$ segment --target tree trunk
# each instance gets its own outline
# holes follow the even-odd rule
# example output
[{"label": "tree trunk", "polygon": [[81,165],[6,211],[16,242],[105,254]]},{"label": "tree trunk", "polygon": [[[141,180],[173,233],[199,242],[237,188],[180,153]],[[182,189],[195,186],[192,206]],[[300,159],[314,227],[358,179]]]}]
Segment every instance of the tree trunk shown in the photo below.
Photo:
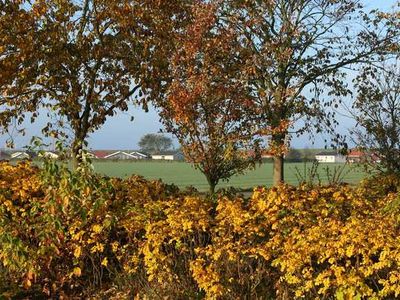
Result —
[{"label": "tree trunk", "polygon": [[215,192],[215,189],[218,182],[219,181],[214,179],[210,176],[206,175],[206,178],[209,185],[209,191],[212,196]]},{"label": "tree trunk", "polygon": [[272,141],[274,148],[278,150],[278,152],[274,154],[273,161],[273,185],[276,186],[284,182],[284,153],[285,143],[287,132],[283,132],[278,134],[272,135]]},{"label": "tree trunk", "polygon": [[284,182],[284,155],[282,154],[273,157],[273,185],[276,186]]}]

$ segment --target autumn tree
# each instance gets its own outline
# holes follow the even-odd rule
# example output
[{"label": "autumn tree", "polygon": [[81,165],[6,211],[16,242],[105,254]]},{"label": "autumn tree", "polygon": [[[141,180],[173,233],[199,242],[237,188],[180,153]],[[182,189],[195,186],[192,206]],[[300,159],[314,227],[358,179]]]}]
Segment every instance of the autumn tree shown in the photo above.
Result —
[{"label": "autumn tree", "polygon": [[0,64],[1,68],[0,105],[4,109],[0,114],[0,119],[4,129],[11,119],[17,117],[20,124],[29,111],[33,122],[42,111],[54,116],[57,121],[48,123],[42,132],[56,136],[62,134],[72,136],[72,155],[79,163],[79,154],[89,134],[101,127],[107,119],[120,111],[126,111],[133,100],[146,100],[141,93],[149,91],[155,94],[162,85],[161,70],[165,69],[165,53],[158,51],[156,39],[160,37],[164,45],[168,40],[163,37],[177,17],[184,13],[177,4],[171,5],[149,0],[138,1],[88,0],[81,1],[67,0],[55,1],[47,0],[5,2],[2,7],[0,18],[0,35],[5,43],[0,46]]},{"label": "autumn tree", "polygon": [[[366,159],[382,171],[390,173],[400,174],[400,65],[398,63],[389,65],[381,65],[380,68],[374,67],[365,67],[356,79],[356,84],[358,93],[353,105],[357,126],[353,133],[357,144],[367,154],[374,159]],[[373,160],[379,159],[379,164]]]},{"label": "autumn tree", "polygon": [[175,135],[181,145],[185,158],[204,174],[210,186],[210,192],[214,193],[216,185],[222,180],[228,180],[232,175],[242,172],[254,163],[257,150],[257,144],[252,134],[252,123],[242,116],[250,103],[245,87],[241,79],[242,67],[244,63],[241,51],[246,50],[241,48],[234,31],[220,26],[216,13],[215,5],[204,2],[193,6],[193,21],[180,35],[176,36],[177,50],[171,59],[172,81],[167,94],[166,101],[161,101],[157,103],[162,120],[167,130]]},{"label": "autumn tree", "polygon": [[[359,0],[303,0],[249,1],[228,0],[220,2],[220,18],[226,24],[233,24],[241,37],[242,45],[251,53],[246,62],[247,86],[253,98],[252,114],[262,128],[267,125],[272,129],[268,139],[270,149],[274,156],[274,184],[284,181],[284,154],[287,149],[291,135],[304,133],[314,127],[318,131],[331,128],[335,124],[334,111],[327,109],[335,106],[349,91],[345,77],[347,69],[361,63],[368,63],[384,52],[385,47],[390,44],[397,33],[391,26],[395,19],[390,20],[374,12],[370,14],[364,13]],[[295,125],[303,124],[294,131]]]},{"label": "autumn tree", "polygon": [[170,150],[171,149],[173,145],[172,143],[172,139],[168,137],[161,134],[145,134],[140,140],[138,144],[141,150],[150,153],[158,153],[162,151]]}]

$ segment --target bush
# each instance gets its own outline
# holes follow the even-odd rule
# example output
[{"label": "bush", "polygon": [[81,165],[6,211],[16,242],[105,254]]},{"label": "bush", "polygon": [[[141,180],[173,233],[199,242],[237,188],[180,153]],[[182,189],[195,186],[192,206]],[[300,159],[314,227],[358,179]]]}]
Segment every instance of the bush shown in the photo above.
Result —
[{"label": "bush", "polygon": [[[78,294],[89,293],[101,286],[110,286],[121,269],[116,252],[126,233],[119,231],[121,216],[124,216],[128,201],[136,204],[160,199],[177,190],[173,187],[167,187],[158,181],[148,182],[139,177],[130,178],[125,181],[98,176],[85,169],[70,173],[67,167],[48,162],[42,171],[28,163],[21,163],[16,166],[12,166],[5,163],[0,163],[0,255],[1,269],[8,279],[6,286],[10,287],[17,281],[17,286],[53,297],[67,293]],[[15,293],[21,292],[16,288]]]},{"label": "bush", "polygon": [[276,188],[256,188],[249,200],[227,193],[219,196],[217,201],[205,199],[194,192],[181,192],[176,187],[134,176],[125,180],[98,176],[86,168],[71,172],[65,167],[49,162],[42,170],[23,162],[15,166],[0,162],[0,295],[11,298],[18,295],[58,297],[124,298],[145,297],[242,299],[267,298],[289,299],[304,298],[348,299],[365,297],[379,299],[392,299],[400,294],[400,254],[398,209],[388,209],[399,201],[399,179],[382,177],[377,185],[367,181],[357,187],[335,185],[320,187],[303,186],[295,187],[283,185]]}]

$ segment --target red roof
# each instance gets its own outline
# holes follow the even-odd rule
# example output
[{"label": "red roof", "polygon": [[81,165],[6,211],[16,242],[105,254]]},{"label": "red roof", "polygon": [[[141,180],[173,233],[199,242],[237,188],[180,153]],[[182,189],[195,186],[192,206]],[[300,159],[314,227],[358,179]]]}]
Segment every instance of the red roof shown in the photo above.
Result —
[{"label": "red roof", "polygon": [[100,150],[96,150],[94,151],[90,151],[90,153],[91,153],[97,158],[103,158],[112,153],[113,153],[117,151],[108,151]]},{"label": "red roof", "polygon": [[361,157],[365,156],[365,153],[359,150],[353,150],[349,152],[348,157]]}]

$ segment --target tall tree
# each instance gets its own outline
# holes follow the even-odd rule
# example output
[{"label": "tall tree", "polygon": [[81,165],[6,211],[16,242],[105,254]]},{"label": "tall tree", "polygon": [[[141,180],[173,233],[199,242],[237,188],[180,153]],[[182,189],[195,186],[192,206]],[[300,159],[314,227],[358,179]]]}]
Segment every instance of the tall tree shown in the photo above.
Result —
[{"label": "tall tree", "polygon": [[173,144],[172,143],[172,139],[163,135],[159,134],[146,134],[140,139],[139,143],[138,143],[141,150],[152,154],[161,152],[162,151],[166,151],[171,149]]},{"label": "tall tree", "polygon": [[234,31],[221,25],[216,15],[216,5],[199,1],[193,8],[193,20],[180,35],[176,36],[177,50],[172,57],[171,70],[172,83],[169,87],[166,100],[157,102],[163,122],[167,130],[175,135],[179,141],[186,158],[190,162],[205,175],[210,187],[210,192],[214,193],[216,185],[222,180],[228,180],[232,175],[242,172],[254,164],[258,148],[257,140],[253,135],[251,120],[245,118],[245,112],[251,103],[241,77],[246,49],[241,46]]},{"label": "tall tree", "polygon": [[160,35],[165,35],[163,29],[168,31],[171,20],[175,20],[173,10],[177,11],[177,15],[182,14],[177,4],[169,5],[156,1],[72,0],[62,0],[58,1],[44,0],[28,1],[22,0],[6,2],[0,16],[0,37],[5,37],[5,44],[0,47],[0,66],[7,66],[1,77],[0,94],[0,106],[5,108],[0,114],[0,119],[4,128],[16,115],[22,123],[26,112],[32,112],[32,122],[44,110],[57,117],[57,122],[49,122],[43,130],[45,134],[57,135],[66,133],[65,126],[72,134],[72,155],[79,163],[79,153],[89,134],[102,126],[108,117],[128,109],[128,105],[145,90],[157,94],[157,89],[162,86],[160,78],[166,56],[157,49],[156,38],[161,37],[164,44],[168,41]]},{"label": "tall tree", "polygon": [[[361,1],[355,0],[295,0],[253,1],[227,0],[221,2],[220,9],[221,22],[236,25],[236,30],[241,36],[243,45],[252,54],[246,62],[247,86],[253,98],[253,108],[251,112],[262,127],[269,125],[272,130],[269,140],[269,145],[274,155],[274,184],[284,181],[284,153],[287,149],[290,134],[302,134],[314,126],[319,130],[332,127],[334,123],[334,112],[328,108],[336,105],[341,97],[349,93],[345,76],[345,69],[360,63],[367,63],[374,59],[374,55],[382,54],[385,48],[397,34],[389,25],[381,31],[382,25],[388,25],[387,19],[380,23],[383,18],[379,15],[372,23],[368,14],[362,11]],[[303,125],[294,132],[293,127],[300,119]]]},{"label": "tall tree", "polygon": [[365,152],[374,158],[379,158],[380,162],[379,164],[372,160],[366,160],[373,163],[373,167],[379,167],[381,171],[391,173],[400,174],[400,65],[399,63],[392,65],[382,65],[380,69],[373,67],[364,68],[356,80],[358,92],[356,99],[353,106],[358,127],[354,131],[356,142]]}]

